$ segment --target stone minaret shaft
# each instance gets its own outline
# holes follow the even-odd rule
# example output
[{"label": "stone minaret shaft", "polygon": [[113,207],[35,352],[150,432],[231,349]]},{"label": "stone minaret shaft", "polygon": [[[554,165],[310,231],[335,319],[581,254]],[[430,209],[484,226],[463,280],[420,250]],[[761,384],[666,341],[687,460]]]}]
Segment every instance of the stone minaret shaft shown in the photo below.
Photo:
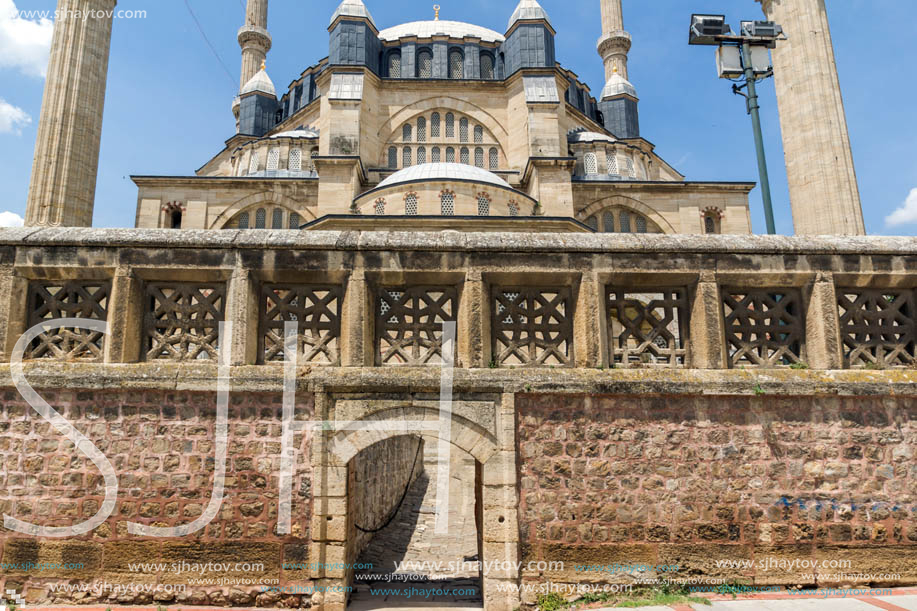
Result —
[{"label": "stone minaret shaft", "polygon": [[[59,17],[54,26],[49,65],[44,90],[26,211],[26,226],[91,226],[92,222],[112,26],[111,14],[117,0],[58,0]],[[88,19],[66,17],[69,15],[90,15]]]},{"label": "stone minaret shaft", "polygon": [[788,181],[795,230],[797,234],[861,235],[866,233],[845,114],[824,0],[760,0],[768,19],[782,25],[788,39],[778,43],[773,55],[776,89],[782,129]]},{"label": "stone minaret shaft", "polygon": [[624,79],[628,79],[627,63],[628,53],[631,47],[631,37],[624,29],[623,23],[622,0],[601,0],[602,35],[598,44],[598,51],[603,60],[605,69],[605,81],[609,82],[617,67],[617,71]]},{"label": "stone minaret shaft", "polygon": [[240,85],[240,90],[261,68],[262,64],[266,59],[267,52],[271,49],[272,41],[267,29],[268,15],[268,0],[247,0],[246,22],[238,32],[238,41],[242,51],[242,59]]}]

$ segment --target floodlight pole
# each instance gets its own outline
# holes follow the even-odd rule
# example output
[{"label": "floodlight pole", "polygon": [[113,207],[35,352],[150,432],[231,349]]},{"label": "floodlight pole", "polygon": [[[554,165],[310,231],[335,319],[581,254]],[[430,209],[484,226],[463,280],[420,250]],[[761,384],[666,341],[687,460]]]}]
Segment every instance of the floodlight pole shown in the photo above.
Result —
[{"label": "floodlight pole", "polygon": [[750,45],[748,41],[743,41],[741,46],[743,63],[748,91],[747,99],[748,111],[751,116],[755,140],[757,159],[766,221],[768,234],[774,235],[776,232],[769,179],[759,110],[758,97],[756,91],[756,79],[753,66]]}]

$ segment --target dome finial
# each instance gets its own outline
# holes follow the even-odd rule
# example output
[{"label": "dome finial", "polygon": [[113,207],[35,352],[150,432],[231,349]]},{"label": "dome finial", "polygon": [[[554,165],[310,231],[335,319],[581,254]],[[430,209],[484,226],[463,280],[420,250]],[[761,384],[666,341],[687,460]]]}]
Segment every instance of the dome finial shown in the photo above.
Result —
[{"label": "dome finial", "polygon": [[433,8],[435,13],[434,20],[438,21],[439,19],[439,15],[441,8],[439,4],[433,6]]},{"label": "dome finial", "polygon": [[262,59],[260,70],[266,70],[266,59]]}]

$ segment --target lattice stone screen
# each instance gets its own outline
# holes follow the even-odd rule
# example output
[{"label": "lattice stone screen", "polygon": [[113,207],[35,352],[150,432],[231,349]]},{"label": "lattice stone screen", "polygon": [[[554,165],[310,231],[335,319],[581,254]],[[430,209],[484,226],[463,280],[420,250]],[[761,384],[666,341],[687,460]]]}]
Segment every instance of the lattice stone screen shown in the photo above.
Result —
[{"label": "lattice stone screen", "polygon": [[221,283],[167,283],[157,282],[147,284],[145,290],[148,302],[148,308],[145,315],[145,348],[147,360],[163,359],[172,360],[218,360],[219,340],[219,323],[224,320],[225,306],[225,285]]},{"label": "lattice stone screen", "polygon": [[687,303],[685,290],[680,288],[666,289],[648,292],[609,289],[606,294],[606,310],[608,318],[608,337],[612,363],[625,365],[640,364],[674,367],[684,366],[686,354],[687,320]]},{"label": "lattice stone screen", "polygon": [[298,329],[297,346],[299,364],[322,364],[335,365],[339,363],[340,318],[343,289],[339,286],[266,284],[262,286],[260,322],[261,327],[259,352],[264,362],[284,361],[284,322],[297,322]]},{"label": "lattice stone screen", "polygon": [[572,345],[573,339],[572,312],[570,292],[567,288],[552,289],[526,288],[494,288],[494,305],[492,317],[492,343],[494,364],[504,366],[572,366]]},{"label": "lattice stone screen", "polygon": [[803,359],[803,340],[805,332],[800,293],[794,289],[724,289],[722,293],[725,322],[724,326],[729,367],[751,366],[770,367],[800,363]]},{"label": "lattice stone screen", "polygon": [[376,365],[425,365],[442,363],[443,321],[456,321],[457,303],[457,290],[453,287],[418,286],[414,287],[382,288],[377,292],[375,329],[376,339]]},{"label": "lattice stone screen", "polygon": [[917,295],[914,290],[852,289],[837,288],[837,296],[845,367],[871,367],[880,368],[917,365]]},{"label": "lattice stone screen", "polygon": [[[75,281],[31,282],[28,290],[29,326],[64,318],[82,318],[103,321],[107,320],[107,307],[112,285],[107,281]],[[30,343],[24,355],[25,359],[87,360],[102,361],[105,335],[97,331],[59,327],[43,332]]]}]

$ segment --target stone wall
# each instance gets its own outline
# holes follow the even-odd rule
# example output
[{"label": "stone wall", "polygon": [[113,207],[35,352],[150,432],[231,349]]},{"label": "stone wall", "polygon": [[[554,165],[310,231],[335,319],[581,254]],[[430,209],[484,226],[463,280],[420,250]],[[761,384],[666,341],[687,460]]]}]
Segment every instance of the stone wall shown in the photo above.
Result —
[{"label": "stone wall", "polygon": [[397,509],[406,489],[424,472],[424,439],[414,436],[398,436],[383,440],[362,451],[352,460],[348,470],[348,508],[350,535],[348,539],[350,550],[348,554],[351,562],[356,562],[360,555],[373,538],[375,533],[364,531],[380,529]]},{"label": "stone wall", "polygon": [[718,569],[716,560],[760,560],[768,557],[811,559],[849,559],[852,565],[844,573],[900,573],[896,585],[917,584],[917,401],[912,397],[834,397],[553,395],[517,394],[521,534],[523,559],[565,561],[565,571],[523,574],[525,580],[627,581],[631,578],[575,571],[575,565],[629,563],[680,565],[677,577],[706,576],[765,584],[813,584],[799,571]]},{"label": "stone wall", "polygon": [[[215,518],[202,530],[189,536],[169,538],[145,537],[128,534],[128,522],[159,526],[176,526],[194,521],[207,508],[213,486],[216,406],[215,393],[101,390],[53,390],[39,393],[107,456],[119,480],[116,510],[105,522],[86,535],[60,539],[36,538],[1,528],[3,588],[27,589],[29,602],[173,602],[186,604],[239,605],[268,604],[281,599],[278,593],[260,594],[259,584],[284,584],[308,578],[308,569],[281,570],[283,563],[307,562],[311,500],[310,434],[296,433],[291,517],[292,534],[277,535],[281,432],[281,395],[255,392],[231,396],[228,425],[228,448],[224,500]],[[99,470],[35,412],[14,389],[4,391],[0,408],[0,508],[3,514],[43,526],[67,526],[87,520],[97,512],[105,498],[105,483]],[[94,591],[69,593],[49,591],[49,583],[164,586],[153,592]],[[28,563],[83,563],[83,569],[17,570],[7,565]],[[211,569],[205,575],[188,566],[171,567],[183,563],[230,563],[228,570]],[[297,418],[309,418],[313,411],[312,395],[300,393]],[[148,567],[132,570],[128,563],[164,563],[166,570]],[[286,600],[298,604],[299,595]],[[262,565],[249,568],[235,563]],[[204,583],[197,579],[226,581]]]}]

